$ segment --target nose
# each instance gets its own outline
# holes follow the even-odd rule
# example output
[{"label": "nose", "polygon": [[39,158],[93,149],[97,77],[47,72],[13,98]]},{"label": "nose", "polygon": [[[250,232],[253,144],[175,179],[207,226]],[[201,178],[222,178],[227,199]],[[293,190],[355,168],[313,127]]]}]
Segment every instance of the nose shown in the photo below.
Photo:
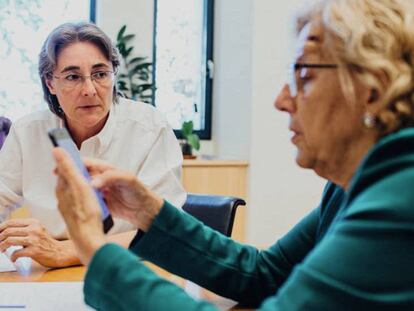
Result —
[{"label": "nose", "polygon": [[286,83],[277,96],[274,103],[274,107],[279,110],[291,113],[294,111],[294,99],[291,95],[290,92],[289,87]]},{"label": "nose", "polygon": [[88,77],[82,83],[82,89],[81,91],[83,96],[92,97],[96,95],[96,89],[94,84],[92,80]]}]

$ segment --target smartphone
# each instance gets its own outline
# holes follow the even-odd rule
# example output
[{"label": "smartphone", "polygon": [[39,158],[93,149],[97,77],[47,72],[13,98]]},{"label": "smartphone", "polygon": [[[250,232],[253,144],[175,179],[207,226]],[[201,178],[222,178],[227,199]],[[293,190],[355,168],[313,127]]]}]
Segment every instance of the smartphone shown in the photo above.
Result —
[{"label": "smartphone", "polygon": [[[71,138],[66,128],[56,128],[48,131],[48,134],[52,142],[55,147],[61,147],[66,150],[73,160],[78,169],[79,169],[88,182],[92,179],[84,164],[83,163],[78,150],[75,144]],[[107,233],[112,227],[114,223],[111,215],[100,191],[94,188],[102,213],[102,217],[104,233]]]}]

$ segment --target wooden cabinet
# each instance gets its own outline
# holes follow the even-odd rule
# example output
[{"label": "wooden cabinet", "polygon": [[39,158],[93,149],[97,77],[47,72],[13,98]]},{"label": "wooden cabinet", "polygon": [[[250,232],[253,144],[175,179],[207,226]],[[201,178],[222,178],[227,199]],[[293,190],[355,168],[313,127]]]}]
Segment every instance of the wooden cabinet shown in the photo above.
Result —
[{"label": "wooden cabinet", "polygon": [[[244,161],[199,160],[184,160],[183,169],[183,185],[187,192],[209,194],[233,196],[239,197],[247,201],[247,180],[248,162]],[[236,215],[232,237],[237,240],[243,242],[245,241],[246,228],[246,206],[239,206]]]}]

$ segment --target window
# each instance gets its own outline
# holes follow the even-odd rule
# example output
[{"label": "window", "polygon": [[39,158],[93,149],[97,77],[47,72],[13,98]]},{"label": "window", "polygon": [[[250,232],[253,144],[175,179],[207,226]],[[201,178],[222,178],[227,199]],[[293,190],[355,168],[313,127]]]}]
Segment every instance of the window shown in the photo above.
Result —
[{"label": "window", "polygon": [[182,122],[192,120],[194,124],[194,128],[202,139],[211,139],[211,101],[213,70],[212,51],[213,25],[213,10],[214,4],[212,0],[180,0],[176,1],[166,0],[155,0],[154,45],[154,80],[156,89],[154,93],[154,103],[160,111],[164,113],[176,132],[178,138]]},{"label": "window", "polygon": [[41,47],[49,32],[59,24],[70,21],[87,20],[94,17],[94,7],[95,1],[75,0],[35,0],[27,1],[1,0],[0,5],[0,58],[0,67],[2,71],[0,78],[0,115],[8,117],[13,121],[33,111],[47,109],[47,105],[43,99],[43,95],[40,80],[38,76],[38,57]]}]

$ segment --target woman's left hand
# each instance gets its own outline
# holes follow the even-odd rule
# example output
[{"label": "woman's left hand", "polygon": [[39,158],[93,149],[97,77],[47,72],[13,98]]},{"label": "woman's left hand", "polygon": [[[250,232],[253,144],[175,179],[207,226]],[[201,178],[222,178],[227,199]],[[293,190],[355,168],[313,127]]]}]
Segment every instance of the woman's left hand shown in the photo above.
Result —
[{"label": "woman's left hand", "polygon": [[14,219],[6,221],[0,224],[0,252],[4,252],[9,246],[22,246],[23,248],[13,252],[10,260],[14,261],[21,257],[30,257],[42,265],[48,267],[62,267],[76,264],[76,260],[73,248],[67,246],[65,241],[59,241],[53,238],[50,234],[37,219],[28,218],[26,219]]},{"label": "woman's left hand", "polygon": [[69,155],[62,148],[54,148],[53,153],[56,163],[56,173],[58,177],[58,181],[56,189],[56,194],[58,201],[58,207],[66,223],[69,234],[78,251],[79,258],[83,264],[87,265],[96,251],[107,241],[103,232],[103,224],[101,218],[101,210],[95,193],[92,188],[76,167]]}]

